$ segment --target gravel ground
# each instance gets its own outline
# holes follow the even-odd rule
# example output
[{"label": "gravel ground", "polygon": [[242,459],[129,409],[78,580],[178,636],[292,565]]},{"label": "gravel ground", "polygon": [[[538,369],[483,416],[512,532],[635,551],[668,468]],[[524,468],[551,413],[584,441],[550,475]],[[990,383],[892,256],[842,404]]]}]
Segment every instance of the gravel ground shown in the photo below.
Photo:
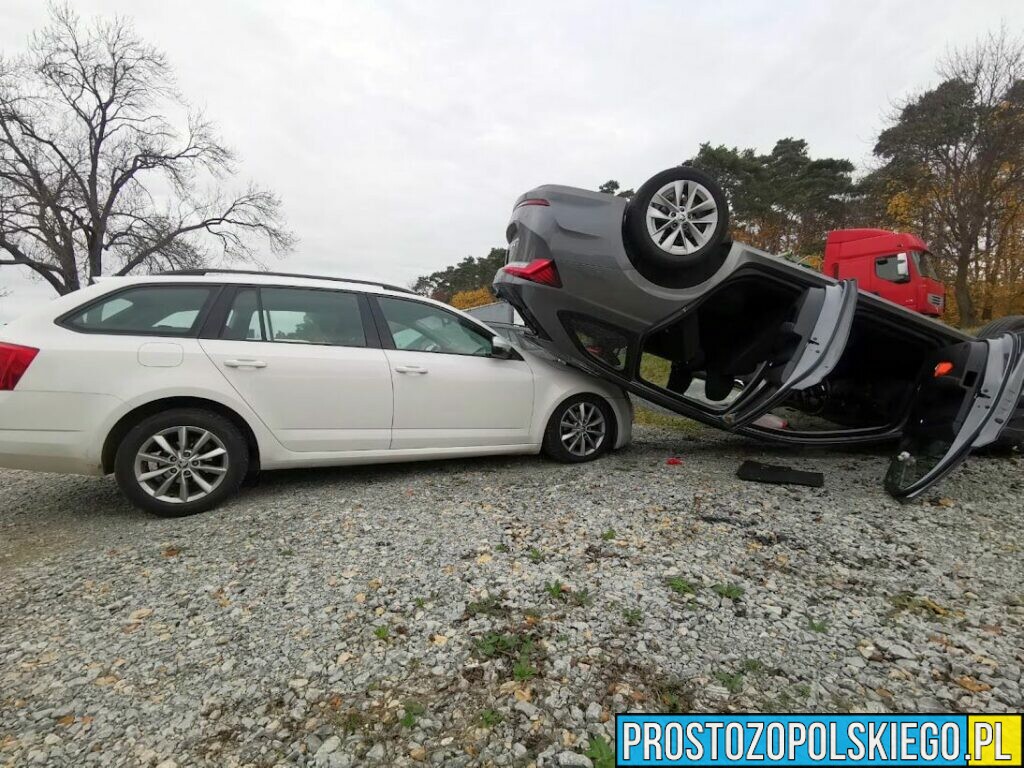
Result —
[{"label": "gravel ground", "polygon": [[[615,711],[807,711],[1020,710],[1024,656],[1022,460],[976,458],[926,500],[902,507],[881,492],[884,453],[780,450],[709,432],[694,434],[637,426],[634,446],[595,463],[573,468],[527,457],[269,474],[220,511],[178,521],[153,519],[126,506],[110,480],[0,472],[0,765],[470,765],[607,766]],[[744,484],[733,476],[743,458],[772,459],[827,473],[824,490]]]}]

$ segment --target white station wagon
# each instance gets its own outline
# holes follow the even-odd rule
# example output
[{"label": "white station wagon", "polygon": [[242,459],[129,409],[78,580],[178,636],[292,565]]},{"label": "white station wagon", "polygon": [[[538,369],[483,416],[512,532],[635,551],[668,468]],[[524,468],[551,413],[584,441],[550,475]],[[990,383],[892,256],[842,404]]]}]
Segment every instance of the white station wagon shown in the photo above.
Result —
[{"label": "white station wagon", "polygon": [[623,390],[570,368],[519,336],[510,341],[466,314],[397,287],[355,280],[259,272],[201,270],[142,277],[111,278],[40,307],[0,330],[0,467],[84,474],[114,474],[124,494],[137,506],[166,517],[206,511],[237,491],[244,478],[258,470],[539,452],[564,462],[588,461],[629,442],[633,410]]}]

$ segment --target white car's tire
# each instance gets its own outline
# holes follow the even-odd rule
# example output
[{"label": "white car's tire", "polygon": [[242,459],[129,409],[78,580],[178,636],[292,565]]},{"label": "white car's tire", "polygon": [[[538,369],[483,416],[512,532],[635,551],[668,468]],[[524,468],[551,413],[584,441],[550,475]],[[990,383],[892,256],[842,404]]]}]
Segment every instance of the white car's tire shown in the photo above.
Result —
[{"label": "white car's tire", "polygon": [[572,397],[559,404],[550,417],[543,440],[543,451],[549,458],[566,463],[578,463],[595,460],[611,450],[615,434],[615,425],[613,413],[605,400],[599,396],[585,394]]},{"label": "white car's tire", "polygon": [[128,431],[118,447],[115,462],[115,476],[122,491],[135,506],[162,517],[181,517],[206,511],[216,506],[237,491],[248,470],[249,456],[245,439],[235,424],[217,413],[197,408],[181,408],[146,417]]}]

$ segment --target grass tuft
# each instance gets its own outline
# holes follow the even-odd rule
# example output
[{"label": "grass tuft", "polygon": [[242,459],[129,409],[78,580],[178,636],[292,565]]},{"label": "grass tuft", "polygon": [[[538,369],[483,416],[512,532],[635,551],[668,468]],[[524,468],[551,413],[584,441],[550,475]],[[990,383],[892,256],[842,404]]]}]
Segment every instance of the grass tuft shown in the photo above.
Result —
[{"label": "grass tuft", "polygon": [[750,673],[759,674],[765,670],[765,666],[759,659],[751,658],[747,658],[742,661],[741,666],[741,670],[746,673]]},{"label": "grass tuft", "polygon": [[516,681],[524,682],[540,675],[537,664],[543,657],[543,652],[537,645],[533,636],[529,634],[505,633],[491,632],[476,640],[475,650],[480,657],[487,659],[505,658],[512,662],[512,676]]},{"label": "grass tuft", "polygon": [[723,597],[733,601],[738,600],[744,593],[743,588],[735,584],[716,584],[712,586],[712,590]]},{"label": "grass tuft", "polygon": [[722,671],[715,674],[715,678],[732,694],[736,694],[743,690],[744,677],[742,673],[731,673]]},{"label": "grass tuft", "polygon": [[416,723],[418,718],[426,712],[426,708],[423,704],[416,701],[411,700],[404,703],[404,713],[399,722],[404,728],[412,728]]},{"label": "grass tuft", "polygon": [[482,726],[489,728],[492,728],[502,722],[504,718],[498,710],[490,709],[486,709],[481,712],[479,720]]},{"label": "grass tuft", "polygon": [[637,626],[641,624],[643,617],[642,609],[636,608],[628,608],[623,610],[623,616],[625,621],[628,626]]},{"label": "grass tuft", "polygon": [[545,583],[543,590],[553,599],[562,599],[566,589],[564,585],[557,581]]},{"label": "grass tuft", "polygon": [[615,753],[610,743],[602,735],[594,735],[590,737],[588,748],[585,754],[592,762],[594,768],[615,768]]},{"label": "grass tuft", "polygon": [[689,581],[679,576],[675,576],[666,579],[666,584],[670,590],[680,595],[689,594],[695,594],[697,588]]}]

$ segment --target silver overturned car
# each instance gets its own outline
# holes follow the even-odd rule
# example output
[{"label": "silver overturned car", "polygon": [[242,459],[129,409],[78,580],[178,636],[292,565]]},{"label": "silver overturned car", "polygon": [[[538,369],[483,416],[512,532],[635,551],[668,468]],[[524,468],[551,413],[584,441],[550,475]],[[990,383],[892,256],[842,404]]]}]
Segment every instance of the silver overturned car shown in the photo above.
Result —
[{"label": "silver overturned car", "polygon": [[974,337],[859,289],[854,281],[840,281],[728,238],[728,205],[719,184],[700,170],[682,166],[663,171],[646,182],[631,200],[565,186],[544,185],[519,197],[507,228],[508,262],[495,276],[494,291],[518,311],[536,343],[568,363],[617,384],[647,400],[707,424],[780,443],[834,445],[899,440],[884,486],[897,498],[912,499],[957,467],[974,449],[1024,438],[1024,418],[1019,406],[1024,385],[1024,336],[1007,330],[988,338]]}]

